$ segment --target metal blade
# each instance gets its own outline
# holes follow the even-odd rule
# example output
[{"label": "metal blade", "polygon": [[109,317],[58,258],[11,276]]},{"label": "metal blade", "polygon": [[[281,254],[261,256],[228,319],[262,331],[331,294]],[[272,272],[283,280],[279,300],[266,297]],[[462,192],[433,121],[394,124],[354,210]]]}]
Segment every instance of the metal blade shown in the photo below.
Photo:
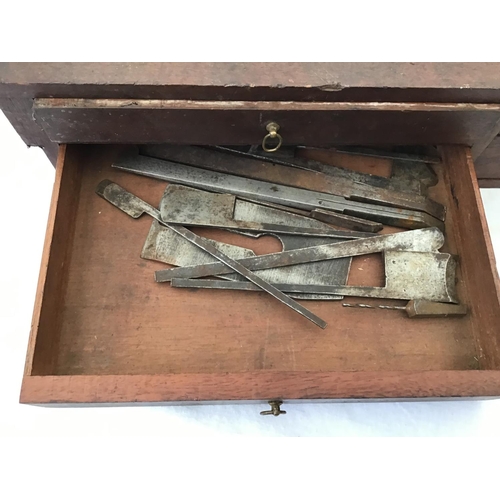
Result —
[{"label": "metal blade", "polygon": [[230,258],[205,239],[193,233],[187,229],[181,226],[171,226],[162,221],[159,211],[139,198],[133,195],[111,181],[104,181],[99,184],[96,193],[117,207],[129,214],[136,213],[140,210],[152,216],[159,222],[182,236],[200,248],[204,250],[219,260],[228,267],[242,275],[250,281],[283,303],[308,319],[323,329],[327,326],[326,322],[297,302],[247,269],[239,262]]},{"label": "metal blade", "polygon": [[160,209],[162,220],[167,223],[176,224],[187,226],[210,227],[225,229],[235,229],[246,232],[251,232],[279,234],[288,234],[298,236],[309,236],[330,237],[344,239],[353,239],[371,237],[372,233],[342,230],[336,230],[325,224],[319,224],[314,220],[306,218],[301,219],[303,223],[296,227],[287,225],[287,221],[293,224],[297,219],[290,218],[275,212],[276,216],[261,220],[249,214],[235,213],[236,207],[246,207],[247,212],[252,209],[257,214],[266,212],[258,205],[241,201],[237,203],[236,196],[229,194],[220,194],[170,183],[166,188],[160,204]]},{"label": "metal blade", "polygon": [[318,172],[313,172],[274,163],[247,158],[196,146],[154,145],[146,145],[142,149],[143,154],[164,160],[185,164],[213,171],[235,175],[257,180],[330,194],[357,201],[373,202],[377,204],[422,211],[439,219],[444,220],[445,211],[443,206],[423,196],[386,189],[359,182],[340,176],[334,177]]},{"label": "metal blade", "polygon": [[[157,221],[153,219],[152,224],[141,253],[142,258],[161,262],[177,266],[186,266],[216,262],[212,256],[203,250],[195,246],[172,230],[164,226]],[[220,250],[231,257],[237,259],[254,256],[256,255],[252,250],[234,245],[224,243],[209,239],[210,242]]]},{"label": "metal blade", "polygon": [[[450,254],[425,252],[409,252],[387,251],[385,255],[385,265],[386,283],[384,287],[335,286],[325,285],[293,284],[278,284],[277,287],[284,292],[296,292],[324,294],[342,294],[348,296],[375,298],[410,300],[420,299],[437,302],[457,302],[455,287],[455,280],[456,262]],[[179,287],[222,289],[254,291],[258,291],[258,288],[247,282],[228,282],[216,280],[172,279],[172,286]]]},{"label": "metal blade", "polygon": [[351,201],[338,196],[264,182],[232,175],[219,173],[166,161],[138,155],[132,155],[123,158],[113,163],[114,167],[137,174],[216,192],[228,193],[251,199],[257,199],[308,210],[320,208],[368,219],[394,226],[410,228],[417,228],[433,226],[443,227],[442,222],[426,213]]},{"label": "metal blade", "polygon": [[[257,270],[288,266],[296,264],[363,255],[390,250],[421,252],[436,252],[444,243],[444,236],[438,228],[425,228],[417,230],[385,235],[374,236],[370,238],[335,243],[302,249],[298,249],[243,259],[239,262],[253,270]],[[169,281],[174,278],[191,278],[227,274],[227,269],[222,265],[218,264],[206,265],[156,271],[155,276],[156,281],[160,282]]]},{"label": "metal blade", "polygon": [[[212,256],[188,242],[176,233],[153,220],[153,221],[140,257],[159,261],[178,266],[189,266],[214,262]],[[270,283],[304,283],[337,285],[346,284],[350,267],[351,258],[344,258],[259,271],[255,273]],[[310,218],[278,209],[273,206],[265,206],[238,199],[236,200],[233,208],[229,207],[227,213],[241,221],[250,221],[293,225],[297,227],[315,227],[321,229],[329,229],[328,225]],[[264,233],[264,235],[271,235],[280,241],[284,250],[316,246],[332,242],[331,238],[308,237],[271,233]],[[238,259],[256,255],[250,250],[236,246],[209,240],[221,250],[232,258]],[[291,294],[294,299],[317,300],[340,300],[342,296],[309,294]],[[223,275],[224,279],[242,280],[238,273]],[[255,238],[263,234],[237,232]],[[164,196],[171,191],[167,185]],[[211,208],[218,208],[212,204]],[[219,208],[224,211],[224,207]]]},{"label": "metal blade", "polygon": [[[358,172],[345,168],[335,166],[317,161],[295,156],[295,149],[312,149],[301,147],[288,149],[282,148],[276,153],[264,153],[261,148],[252,148],[248,151],[242,151],[226,147],[216,146],[214,149],[242,156],[294,167],[326,174],[335,178],[345,178],[357,183],[361,183],[381,188],[404,192],[425,195],[428,187],[436,184],[438,180],[433,170],[424,163],[420,162],[410,162],[403,158],[393,159],[392,174],[389,178],[366,173]],[[408,165],[412,166],[414,170],[399,167]],[[410,175],[415,172],[416,176]]]}]

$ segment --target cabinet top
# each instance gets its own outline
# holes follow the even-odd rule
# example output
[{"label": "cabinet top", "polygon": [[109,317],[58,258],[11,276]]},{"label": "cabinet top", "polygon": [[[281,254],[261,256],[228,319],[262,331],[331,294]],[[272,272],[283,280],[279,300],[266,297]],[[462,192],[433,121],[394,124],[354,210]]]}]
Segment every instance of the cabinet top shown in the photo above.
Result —
[{"label": "cabinet top", "polygon": [[298,100],[338,101],[351,100],[438,102],[500,102],[500,63],[0,63],[0,98],[34,97],[129,98],[201,99]]}]

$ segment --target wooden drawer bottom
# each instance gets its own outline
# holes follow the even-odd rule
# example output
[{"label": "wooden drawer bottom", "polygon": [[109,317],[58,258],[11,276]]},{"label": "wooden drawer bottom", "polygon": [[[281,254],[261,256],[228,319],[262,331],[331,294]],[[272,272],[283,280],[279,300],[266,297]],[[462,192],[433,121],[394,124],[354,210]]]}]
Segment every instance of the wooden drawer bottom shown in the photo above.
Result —
[{"label": "wooden drawer bottom", "polygon": [[[458,294],[461,301],[469,306],[471,312],[463,318],[409,320],[403,313],[391,311],[356,310],[342,307],[342,301],[308,302],[308,307],[329,323],[323,331],[264,294],[210,290],[189,291],[154,282],[153,272],[167,266],[138,257],[152,221],[145,216],[134,221],[94,194],[97,184],[107,177],[151,203],[158,204],[166,183],[110,168],[112,162],[123,148],[116,146],[61,146],[21,398],[24,403],[87,403],[346,398],[402,398],[500,395],[500,313],[498,280],[470,154],[466,147],[450,146],[442,149],[444,164],[437,168],[440,182],[430,190],[430,197],[448,206],[445,252],[459,255]],[[379,255],[353,258],[349,284],[380,285],[383,280],[383,266]],[[280,244],[272,237],[253,239],[218,231],[216,235],[228,243],[243,243],[259,253],[280,250]],[[198,234],[211,236],[216,230],[199,230]],[[344,302],[359,302],[352,298]]]}]

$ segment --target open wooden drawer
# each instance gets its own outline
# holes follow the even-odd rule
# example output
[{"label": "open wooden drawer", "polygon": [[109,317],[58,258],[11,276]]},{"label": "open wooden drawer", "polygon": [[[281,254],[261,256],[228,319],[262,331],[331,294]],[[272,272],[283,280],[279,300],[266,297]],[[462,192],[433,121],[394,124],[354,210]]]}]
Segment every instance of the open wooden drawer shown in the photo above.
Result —
[{"label": "open wooden drawer", "polygon": [[[307,306],[330,323],[323,331],[264,294],[209,290],[187,291],[154,282],[153,272],[166,265],[138,258],[151,222],[147,217],[134,221],[94,194],[97,184],[107,177],[154,204],[159,202],[165,183],[110,168],[112,162],[124,147],[61,145],[21,396],[22,403],[111,403],[203,401],[449,397],[500,396],[500,322],[499,287],[493,254],[469,149],[461,146],[442,146],[443,165],[437,168],[440,180],[430,196],[448,206],[445,251],[459,255],[458,292],[461,300],[471,308],[464,318],[410,320],[400,312],[347,309],[339,302],[309,302]],[[352,261],[353,279],[359,283],[380,279],[382,269],[365,276],[362,271],[373,255]],[[273,238],[253,242],[259,252],[279,250]],[[244,236],[231,235],[228,242]]]}]

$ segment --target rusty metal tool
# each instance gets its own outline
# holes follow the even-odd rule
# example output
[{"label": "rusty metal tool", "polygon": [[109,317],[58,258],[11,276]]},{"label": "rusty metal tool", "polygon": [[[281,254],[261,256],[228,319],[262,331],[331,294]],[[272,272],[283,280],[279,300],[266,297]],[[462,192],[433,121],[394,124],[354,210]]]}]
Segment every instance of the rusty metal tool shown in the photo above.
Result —
[{"label": "rusty metal tool", "polygon": [[[336,226],[355,231],[377,233],[383,229],[383,224],[352,216],[348,216],[327,210],[317,209],[310,211],[296,209],[273,203],[251,200],[245,200],[254,203],[274,208],[282,211],[295,214],[314,219]],[[244,200],[244,198],[238,198]]]},{"label": "rusty metal tool", "polygon": [[290,226],[282,223],[283,216],[278,223],[278,217],[271,218],[269,222],[261,220],[256,217],[262,210],[259,205],[239,200],[232,194],[220,194],[175,184],[169,184],[166,188],[160,204],[161,217],[164,222],[189,226],[210,227],[224,229],[235,229],[239,231],[278,234],[288,234],[296,236],[314,236],[347,239],[365,238],[373,235],[369,233],[340,230],[336,230],[326,225],[320,225],[309,219],[309,223],[298,226]]},{"label": "rusty metal tool", "polygon": [[333,177],[346,179],[354,183],[360,183],[380,188],[422,195],[426,195],[428,187],[438,184],[438,178],[433,169],[423,162],[415,162],[404,158],[393,159],[392,174],[389,178],[371,174],[354,171],[350,169],[335,166],[318,161],[295,156],[295,152],[304,149],[311,149],[302,147],[292,148],[281,148],[279,152],[273,153],[265,153],[261,149],[252,147],[247,151],[226,147],[216,146],[214,149],[245,157],[303,169],[322,173]]},{"label": "rusty metal tool", "polygon": [[[337,284],[346,284],[351,262],[350,258],[332,260],[300,264],[279,268],[256,271],[259,276],[272,283]],[[266,206],[236,199],[233,216],[236,220],[251,221],[274,224],[293,225],[297,227],[315,227],[322,228],[328,226],[319,221]],[[333,239],[300,236],[284,234],[265,233],[277,238],[282,243],[283,251],[314,246],[331,243]],[[333,295],[329,296],[313,294],[289,294],[294,298],[310,300],[337,300],[341,297]],[[237,280],[242,279],[238,275],[224,275]],[[247,234],[254,237],[261,234]]]},{"label": "rusty metal tool", "polygon": [[431,318],[438,317],[463,316],[467,314],[467,307],[462,304],[454,304],[428,301],[424,300],[410,300],[406,306],[372,305],[358,303],[354,304],[348,303],[342,303],[344,307],[369,309],[404,310],[410,318]]},{"label": "rusty metal tool", "polygon": [[[155,260],[178,266],[185,266],[210,263],[215,261],[210,255],[193,245],[173,231],[153,220],[141,254],[142,258]],[[346,284],[351,262],[351,258],[344,258],[272,269],[256,271],[257,275],[271,283],[287,283],[334,284]],[[329,228],[326,224],[312,219],[267,206],[236,199],[234,206],[233,216],[239,220],[243,220],[300,227],[314,227],[320,229]],[[281,243],[284,251],[294,249],[325,244],[334,241],[330,238],[309,237],[271,233],[264,233],[278,239]],[[256,255],[249,249],[210,240],[221,250],[232,258],[242,258]],[[340,300],[342,296],[328,295],[300,294],[290,294],[293,298],[309,300]],[[241,280],[241,276],[237,274],[222,275],[226,279]],[[261,237],[263,233],[243,233],[238,231],[246,236]],[[163,196],[167,198],[172,188],[168,185]]]},{"label": "rusty metal tool", "polygon": [[[214,259],[211,255],[194,245],[171,229],[166,227],[154,219],[141,252],[141,258],[157,261],[177,266],[188,266],[198,264],[214,263]],[[239,259],[257,255],[250,249],[221,242],[207,238],[211,243],[224,253],[232,258]]]},{"label": "rusty metal tool", "polygon": [[443,223],[434,217],[422,212],[346,200],[339,196],[265,182],[189,166],[164,160],[138,155],[128,155],[113,163],[113,167],[137,174],[142,175],[219,193],[228,193],[236,196],[276,203],[301,209],[311,210],[319,208],[376,221],[390,225],[407,228],[436,227],[444,228]]},{"label": "rusty metal tool", "polygon": [[[241,201],[246,201],[253,204],[271,208],[290,214],[299,215],[305,218],[313,219],[347,229],[355,231],[376,233],[383,229],[383,224],[351,216],[348,216],[327,210],[315,209],[311,211],[297,209],[274,203],[247,199],[243,197],[237,197],[236,202]],[[293,226],[291,222],[285,225]],[[326,229],[329,227],[325,225],[322,228]],[[307,225],[303,227],[309,227]]]},{"label": "rusty metal tool", "polygon": [[366,220],[351,216],[347,216],[326,210],[319,209],[315,209],[310,212],[311,217],[320,221],[342,227],[352,230],[357,231],[377,232],[382,230],[383,226],[382,224]]},{"label": "rusty metal tool", "polygon": [[303,306],[246,268],[239,262],[229,257],[213,245],[207,240],[193,233],[187,229],[181,226],[170,225],[163,222],[159,211],[155,208],[113,182],[108,180],[104,180],[97,186],[96,193],[101,197],[132,217],[137,218],[146,213],[162,224],[173,230],[192,243],[210,254],[226,266],[242,275],[251,282],[323,329],[327,326],[326,322]]},{"label": "rusty metal tool", "polygon": [[[441,302],[458,302],[456,297],[455,282],[456,261],[452,255],[435,252],[384,251],[386,284],[382,287],[375,287],[281,284],[276,285],[282,292],[294,292],[324,294],[338,294],[361,297],[410,300],[421,299],[428,301]],[[230,282],[219,280],[173,279],[171,284],[175,287],[201,288],[258,291],[259,288],[247,282]]]},{"label": "rusty metal tool", "polygon": [[[192,244],[173,231],[153,220],[151,227],[141,253],[142,258],[166,263],[177,266],[189,266],[216,262],[212,256]],[[299,264],[282,268],[254,271],[257,275],[271,283],[277,283],[346,284],[351,262],[351,258],[345,258],[305,264]],[[280,241],[284,251],[296,248],[301,248],[328,243],[332,239],[289,236],[290,235],[272,235]],[[235,259],[239,259],[256,255],[253,251],[246,248],[210,240],[216,246],[227,255]],[[291,297],[296,299],[311,300],[341,300],[343,296],[291,293]],[[232,273],[220,276],[224,279],[239,280],[243,279],[238,273]]]},{"label": "rusty metal tool", "polygon": [[[341,242],[269,254],[243,259],[240,262],[251,270],[269,269],[279,267],[284,267],[296,264],[320,261],[388,251],[435,252],[444,245],[444,236],[438,228],[425,228],[416,230],[384,235],[378,235],[368,238]],[[195,278],[229,273],[225,266],[216,263],[211,264],[156,271],[155,278],[157,282],[169,281],[174,278]]]},{"label": "rusty metal tool", "polygon": [[209,170],[308,190],[335,195],[346,199],[420,211],[425,212],[440,220],[444,220],[445,210],[443,206],[423,196],[410,193],[405,193],[373,186],[341,177],[334,178],[321,172],[312,172],[278,164],[271,164],[269,160],[264,162],[250,158],[238,157],[228,153],[195,146],[155,145],[149,145],[142,148],[143,153],[160,159],[189,165]]}]

